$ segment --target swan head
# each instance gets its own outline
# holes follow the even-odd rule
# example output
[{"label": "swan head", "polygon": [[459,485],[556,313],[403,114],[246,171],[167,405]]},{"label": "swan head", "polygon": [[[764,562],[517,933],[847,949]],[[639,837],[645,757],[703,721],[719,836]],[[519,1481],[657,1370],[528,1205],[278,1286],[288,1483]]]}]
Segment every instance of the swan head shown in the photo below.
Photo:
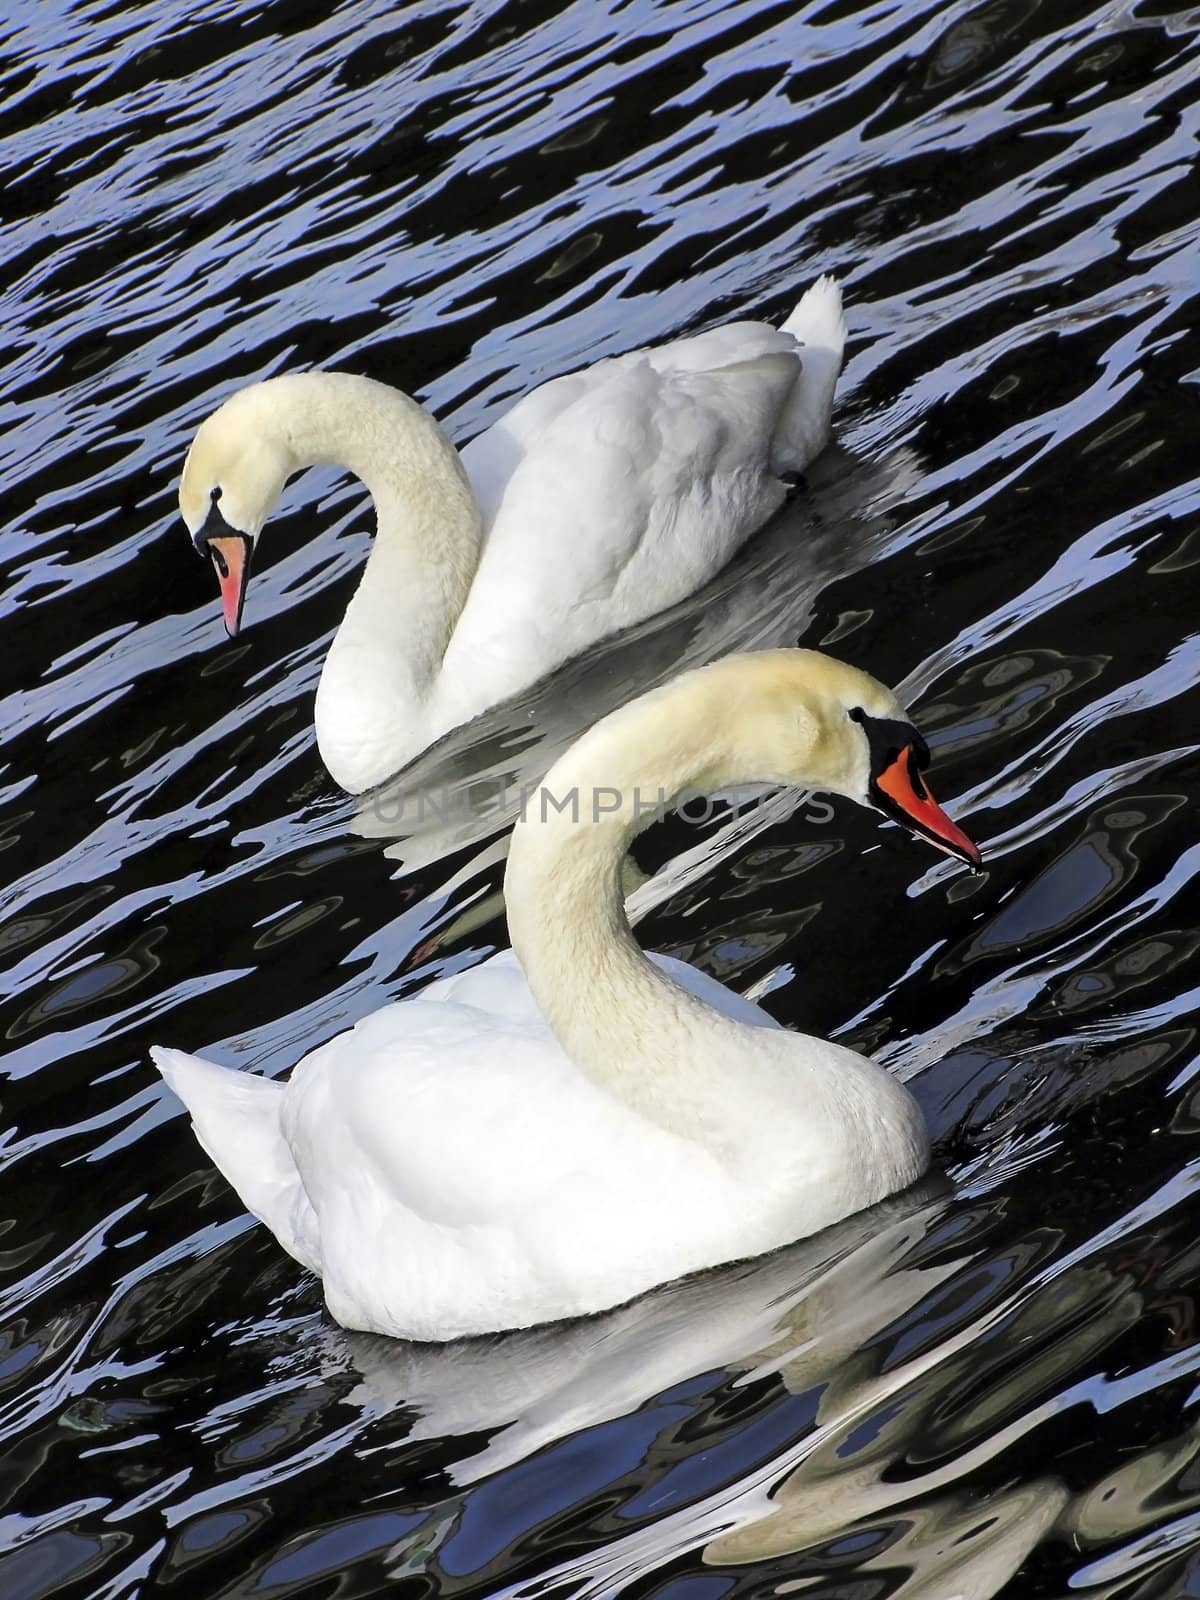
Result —
[{"label": "swan head", "polygon": [[931,761],[929,746],[894,693],[867,673],[831,657],[805,650],[774,652],[767,658],[779,676],[767,696],[767,715],[780,719],[785,730],[797,728],[792,781],[837,792],[880,812],[943,851],[977,869],[983,861],[979,849],[935,801],[923,776]]},{"label": "swan head", "polygon": [[179,510],[196,550],[212,560],[220,586],[226,630],[233,637],[239,630],[256,541],[297,463],[285,438],[271,428],[263,407],[265,385],[256,385],[233,396],[200,426],[186,458],[179,488]]},{"label": "swan head", "polygon": [[867,673],[820,653],[795,648],[729,657],[656,691],[655,721],[661,750],[677,739],[695,739],[699,730],[707,748],[696,785],[707,792],[750,782],[769,782],[836,793],[880,812],[937,847],[977,869],[983,860],[977,847],[935,801],[923,776],[931,761],[928,745],[893,692]]}]

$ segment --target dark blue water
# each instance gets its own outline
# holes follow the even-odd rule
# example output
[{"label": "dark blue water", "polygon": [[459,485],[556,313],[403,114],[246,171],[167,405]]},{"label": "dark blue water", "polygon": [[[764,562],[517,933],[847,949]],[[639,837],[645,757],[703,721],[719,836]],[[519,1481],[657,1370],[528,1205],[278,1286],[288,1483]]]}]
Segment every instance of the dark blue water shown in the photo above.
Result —
[{"label": "dark blue water", "polygon": [[[0,1594],[5,1597],[670,1597],[1200,1596],[1200,1111],[1196,1011],[1200,296],[1200,12],[1157,0],[831,3],[384,4],[12,0],[0,24],[2,642],[0,1248]],[[362,492],[329,472],[296,481],[263,540],[243,638],[225,640],[210,572],[191,555],[173,504],[183,450],[200,419],[238,385],[277,371],[340,365],[409,389],[466,440],[534,384],[605,355],[740,316],[780,316],[820,271],[842,278],[851,336],[831,449],[794,502],[710,590],[461,734],[419,764],[413,787],[491,783],[541,770],[581,726],[640,688],[730,648],[785,641],[827,646],[902,689],[935,750],[937,791],[988,852],[976,879],[845,806],[828,822],[777,803],[647,835],[639,935],[759,997],[780,1019],[867,1049],[913,1085],[938,1136],[942,1180],[770,1259],[671,1287],[606,1317],[484,1344],[420,1349],[345,1334],[326,1318],[317,1286],[246,1217],[145,1059],[158,1040],[273,1075],[360,1016],[502,946],[502,807],[468,804],[450,823],[340,797],[318,763],[310,728],[316,675],[370,541]]]}]

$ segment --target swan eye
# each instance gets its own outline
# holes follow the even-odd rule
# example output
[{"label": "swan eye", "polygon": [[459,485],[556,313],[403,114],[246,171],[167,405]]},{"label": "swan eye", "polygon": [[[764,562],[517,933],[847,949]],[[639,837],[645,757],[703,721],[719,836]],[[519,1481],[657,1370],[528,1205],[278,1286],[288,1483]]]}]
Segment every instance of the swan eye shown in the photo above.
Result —
[{"label": "swan eye", "polygon": [[917,730],[905,720],[873,717],[860,707],[848,708],[848,717],[862,726],[868,743],[871,778],[873,783],[902,757],[912,787],[918,796],[923,798],[927,793],[919,775],[930,763],[930,753],[926,742]]},{"label": "swan eye", "polygon": [[227,524],[219,508],[218,503],[222,497],[223,491],[221,485],[214,485],[210,490],[208,510],[201,526],[194,534],[192,540],[195,549],[202,555],[209,554],[209,541],[215,537],[222,537],[239,532]]}]

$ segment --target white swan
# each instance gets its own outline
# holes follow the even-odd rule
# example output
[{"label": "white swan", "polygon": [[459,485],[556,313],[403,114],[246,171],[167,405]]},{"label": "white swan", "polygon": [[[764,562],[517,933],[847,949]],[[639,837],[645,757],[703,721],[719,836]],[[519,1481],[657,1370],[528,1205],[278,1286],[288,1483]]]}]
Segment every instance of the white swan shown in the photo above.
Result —
[{"label": "white swan", "polygon": [[400,392],[365,378],[318,372],[271,379],[235,394],[200,426],[185,462],[179,493],[180,512],[198,550],[209,553],[219,574],[227,629],[238,630],[256,540],[289,475],[316,463],[342,465],[363,480],[375,500],[378,533],[364,573],[324,664],[316,702],[316,742],[336,782],[357,793],[389,777],[443,734],[523,689],[599,639],[677,603],[709,579],[780,505],[787,491],[780,474],[800,472],[825,443],[844,340],[840,290],[827,276],[809,289],[782,328],[746,321],[606,361],[540,386],[458,454],[429,413]]},{"label": "white swan", "polygon": [[920,775],[928,751],[892,693],[862,672],[811,652],[785,650],[731,658],[677,679],[604,718],[557,762],[515,828],[505,883],[513,950],[381,1010],[303,1059],[286,1085],[225,1069],[171,1049],[152,1052],[160,1071],[188,1107],[199,1140],[245,1202],[296,1259],[322,1276],[328,1309],[345,1326],[430,1341],[513,1328],[610,1307],[680,1274],[769,1250],[815,1231],[907,1185],[927,1167],[929,1141],[910,1093],[870,1061],[836,1044],[783,1031],[758,1007],[684,962],[640,953],[624,915],[618,875],[630,838],[663,796],[761,781],[819,787],[880,808],[958,856],[978,864],[979,852],[928,795]]}]

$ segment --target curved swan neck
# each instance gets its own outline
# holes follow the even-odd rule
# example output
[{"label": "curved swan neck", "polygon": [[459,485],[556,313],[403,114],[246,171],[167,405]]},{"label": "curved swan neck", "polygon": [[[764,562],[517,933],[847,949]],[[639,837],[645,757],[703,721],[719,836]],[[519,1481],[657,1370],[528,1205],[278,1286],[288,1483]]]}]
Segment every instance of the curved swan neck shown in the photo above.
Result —
[{"label": "curved swan neck", "polygon": [[[263,386],[296,470],[319,463],[341,466],[359,477],[371,493],[377,517],[376,537],[358,587],[325,662],[317,704],[317,736],[326,763],[343,787],[358,791],[390,775],[403,759],[406,742],[416,752],[426,741],[419,715],[436,680],[452,631],[463,608],[478,563],[481,535],[479,508],[459,456],[435,420],[406,394],[369,379],[343,373],[309,373],[271,380]],[[384,726],[379,708],[392,711]]]},{"label": "curved swan neck", "polygon": [[[620,879],[621,863],[632,837],[657,808],[665,809],[685,790],[710,791],[748,782],[803,781],[796,769],[821,743],[820,723],[799,705],[793,710],[795,736],[783,765],[749,741],[729,740],[735,675],[711,667],[625,707],[600,723],[557,762],[539,790],[530,795],[514,832],[505,884],[510,935],[535,1000],[569,1057],[592,1078],[673,1131],[687,1131],[722,1152],[742,1140],[773,1063],[795,1068],[797,1052],[833,1050],[821,1041],[735,1022],[680,987],[640,951],[625,916]],[[813,770],[813,785],[843,787],[826,772]]]}]

